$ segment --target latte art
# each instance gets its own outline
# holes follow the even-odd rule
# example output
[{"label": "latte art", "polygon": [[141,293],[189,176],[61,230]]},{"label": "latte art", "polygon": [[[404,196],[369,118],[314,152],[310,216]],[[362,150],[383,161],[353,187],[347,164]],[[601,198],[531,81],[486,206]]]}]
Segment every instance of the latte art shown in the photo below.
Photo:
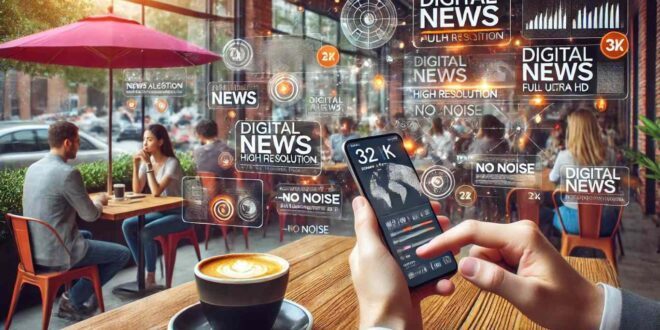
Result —
[{"label": "latte art", "polygon": [[242,260],[235,260],[232,264],[226,265],[221,265],[217,267],[216,272],[226,277],[241,279],[259,277],[264,275],[268,272],[268,268],[262,264],[256,264],[248,261]]},{"label": "latte art", "polygon": [[284,268],[273,258],[265,255],[255,254],[241,254],[237,255],[228,255],[217,258],[204,263],[200,267],[200,271],[204,274],[218,278],[234,280],[246,280],[257,279],[282,272]]}]

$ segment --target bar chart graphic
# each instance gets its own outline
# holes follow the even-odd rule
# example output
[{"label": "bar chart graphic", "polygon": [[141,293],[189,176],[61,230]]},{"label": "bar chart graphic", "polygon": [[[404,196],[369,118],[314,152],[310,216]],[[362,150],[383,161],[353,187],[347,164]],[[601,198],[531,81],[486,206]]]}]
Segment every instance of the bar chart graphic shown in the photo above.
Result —
[{"label": "bar chart graphic", "polygon": [[542,12],[537,14],[531,19],[525,23],[525,30],[546,30],[567,29],[567,7],[564,3],[560,2],[556,8],[549,8]]},{"label": "bar chart graphic", "polygon": [[557,39],[580,38],[599,38],[609,31],[615,31],[627,33],[628,1],[624,0],[545,0],[543,1],[523,1],[523,17],[522,36],[528,39]]},{"label": "bar chart graphic", "polygon": [[585,6],[577,11],[576,17],[572,21],[572,29],[619,29],[625,26],[622,21],[620,3],[611,3],[608,1],[601,5],[594,8],[589,8]]}]

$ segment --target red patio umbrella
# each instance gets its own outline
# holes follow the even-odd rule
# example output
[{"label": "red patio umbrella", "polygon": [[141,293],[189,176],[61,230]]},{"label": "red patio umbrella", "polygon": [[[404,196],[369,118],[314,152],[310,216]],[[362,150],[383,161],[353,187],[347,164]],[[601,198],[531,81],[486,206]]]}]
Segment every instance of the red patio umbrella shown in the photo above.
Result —
[{"label": "red patio umbrella", "polygon": [[108,14],[100,16],[92,16],[71,24],[23,37],[0,45],[0,57],[22,61],[93,68],[107,68],[109,72],[110,89],[109,94],[109,125],[108,140],[109,150],[108,191],[112,190],[112,114],[113,82],[112,69],[181,67],[205,64],[218,60],[221,56],[172,36],[146,27],[135,21]]}]

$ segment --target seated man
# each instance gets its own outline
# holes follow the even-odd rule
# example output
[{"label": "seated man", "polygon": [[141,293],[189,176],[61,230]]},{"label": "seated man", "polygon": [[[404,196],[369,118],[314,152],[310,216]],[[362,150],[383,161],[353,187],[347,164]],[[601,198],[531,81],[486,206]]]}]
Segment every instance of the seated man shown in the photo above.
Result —
[{"label": "seated man", "polygon": [[[193,157],[195,162],[197,171],[213,172],[218,177],[231,178],[235,177],[233,158],[235,154],[234,150],[228,146],[225,142],[219,139],[217,125],[213,120],[203,119],[198,124],[195,129],[196,133],[202,144],[202,146],[196,148],[193,153]],[[221,154],[226,153],[231,156],[231,160],[228,160],[222,167],[220,162],[225,160],[219,159]]]},{"label": "seated man", "polygon": [[[78,231],[76,220],[77,216],[88,222],[96,221],[102,213],[102,205],[107,204],[107,197],[102,195],[92,201],[86,191],[82,177],[79,171],[66,162],[71,159],[75,159],[80,143],[77,127],[72,123],[61,121],[51,125],[48,131],[48,141],[51,149],[49,154],[29,167],[26,173],[23,191],[23,199],[22,203],[24,216],[45,221],[51,225],[62,239],[66,247],[61,244],[45,226],[34,223],[29,223],[33,257],[36,264],[42,271],[59,271],[91,265],[98,265],[101,284],[105,284],[120,270],[125,266],[131,255],[126,247],[114,243],[92,240],[90,233]],[[75,321],[88,317],[96,308],[92,299],[93,287],[89,280],[81,279],[76,282],[60,301],[58,316]]]}]

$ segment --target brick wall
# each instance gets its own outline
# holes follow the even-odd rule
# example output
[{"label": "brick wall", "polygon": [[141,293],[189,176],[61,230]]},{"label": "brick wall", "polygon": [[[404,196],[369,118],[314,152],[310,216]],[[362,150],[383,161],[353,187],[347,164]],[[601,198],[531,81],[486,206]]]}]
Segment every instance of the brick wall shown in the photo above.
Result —
[{"label": "brick wall", "polygon": [[[647,8],[647,1],[643,0],[637,0],[638,9],[639,29],[639,34],[637,38],[639,45],[638,62],[637,71],[639,75],[639,79],[638,83],[639,89],[639,98],[638,102],[639,106],[638,112],[639,116],[647,115],[647,96],[646,85],[647,79],[655,79],[655,96],[656,100],[660,100],[660,78],[657,74],[660,64],[659,58],[656,54],[655,73],[654,77],[647,77],[646,72],[647,59],[646,56],[648,35],[647,34],[647,10],[656,10],[656,13],[660,14],[660,7],[652,8]],[[647,200],[645,193],[646,182],[645,177],[646,172],[643,168],[639,170],[642,183],[642,189],[640,189],[640,202],[644,205],[655,202],[656,206],[656,210],[660,210],[660,199],[657,198],[660,194],[660,182],[656,182],[656,200],[654,201]],[[647,140],[645,135],[639,133],[638,140],[638,150],[644,152],[646,148],[646,144]],[[660,36],[660,30],[656,23],[656,31],[655,36],[649,36],[657,41]],[[656,101],[655,109],[656,117],[660,117],[660,105]],[[656,158],[660,157],[660,153],[657,148],[657,140],[656,142]],[[660,49],[656,41],[656,53],[660,53]]]}]

